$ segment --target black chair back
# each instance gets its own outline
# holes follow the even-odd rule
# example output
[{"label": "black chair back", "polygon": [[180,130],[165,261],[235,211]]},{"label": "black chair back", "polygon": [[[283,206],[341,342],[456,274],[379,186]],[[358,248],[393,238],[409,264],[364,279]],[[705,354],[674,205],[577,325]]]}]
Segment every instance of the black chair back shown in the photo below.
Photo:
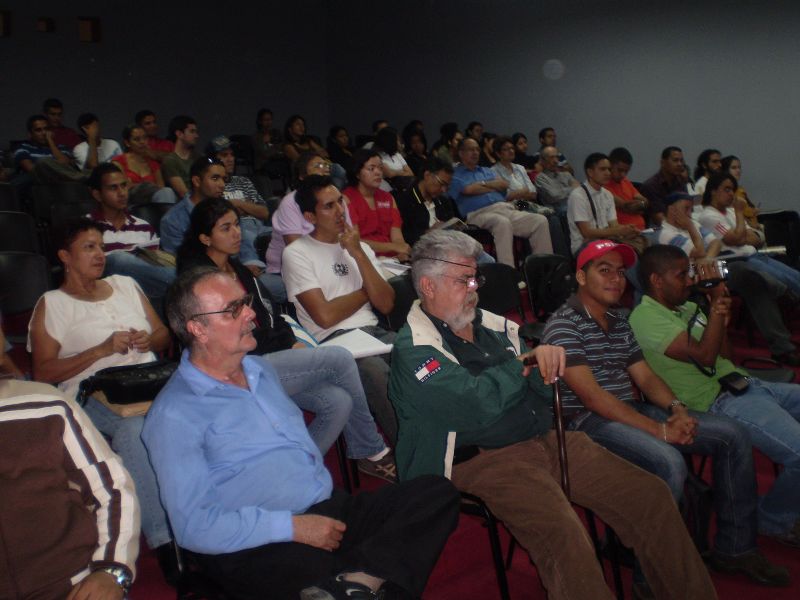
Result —
[{"label": "black chair back", "polygon": [[50,222],[53,227],[57,227],[69,220],[80,217],[84,217],[96,209],[97,203],[92,199],[86,199],[70,202],[58,202],[52,205],[50,211],[51,218]]},{"label": "black chair back", "polygon": [[759,222],[764,225],[767,244],[771,246],[786,246],[787,251],[785,256],[775,256],[775,258],[784,262],[795,269],[800,268],[800,215],[797,211],[785,210],[783,211],[760,213],[758,217]]},{"label": "black chair back", "polygon": [[17,251],[28,252],[37,254],[40,253],[40,247],[36,231],[35,223],[32,216],[22,212],[0,211],[0,251]]},{"label": "black chair back", "polygon": [[508,265],[500,263],[488,263],[479,266],[479,272],[486,278],[486,282],[478,291],[478,307],[500,315],[504,315],[511,310],[517,310],[524,320],[524,314],[521,303],[519,284],[522,279],[518,271]]},{"label": "black chair back", "polygon": [[560,255],[536,254],[527,257],[523,266],[532,312],[537,319],[544,319],[560,307],[563,303],[577,288],[574,271],[570,259]]},{"label": "black chair back", "polygon": [[164,215],[171,209],[173,205],[167,204],[159,204],[147,203],[131,207],[129,212],[133,215],[148,222],[156,231],[160,236],[160,222]]},{"label": "black chair back", "polygon": [[15,187],[9,183],[0,182],[0,210],[5,211],[13,211],[17,212],[21,210],[21,205]]},{"label": "black chair back", "polygon": [[250,135],[242,134],[231,134],[229,138],[234,147],[234,152],[236,159],[236,163],[237,167],[242,167],[242,173],[251,174],[254,172],[254,158],[255,154],[252,139]]},{"label": "black chair back", "polygon": [[86,203],[92,209],[95,205],[88,188],[85,184],[75,182],[58,184],[36,185],[32,186],[33,202],[31,208],[34,217],[38,223],[53,223],[52,210],[55,205],[65,204]]},{"label": "black chair back", "polygon": [[390,329],[397,331],[406,323],[406,319],[413,303],[417,299],[417,295],[412,283],[410,272],[390,278],[388,281],[395,291],[395,300],[393,309],[385,318]]},{"label": "black chair back", "polygon": [[0,253],[0,310],[5,315],[13,315],[32,310],[41,295],[50,289],[51,285],[49,264],[43,255],[26,252],[8,251]]}]

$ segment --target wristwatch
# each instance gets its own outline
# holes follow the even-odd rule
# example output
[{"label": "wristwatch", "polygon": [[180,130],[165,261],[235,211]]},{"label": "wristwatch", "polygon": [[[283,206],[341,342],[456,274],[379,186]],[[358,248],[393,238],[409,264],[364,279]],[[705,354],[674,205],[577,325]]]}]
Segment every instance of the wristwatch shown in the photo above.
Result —
[{"label": "wristwatch", "polygon": [[680,406],[686,409],[688,409],[687,405],[681,401],[676,398],[669,404],[668,408],[671,413],[676,407]]},{"label": "wristwatch", "polygon": [[102,567],[94,570],[94,572],[101,571],[109,574],[114,577],[116,582],[123,590],[126,598],[132,583],[132,577],[130,572],[128,569],[120,567]]}]

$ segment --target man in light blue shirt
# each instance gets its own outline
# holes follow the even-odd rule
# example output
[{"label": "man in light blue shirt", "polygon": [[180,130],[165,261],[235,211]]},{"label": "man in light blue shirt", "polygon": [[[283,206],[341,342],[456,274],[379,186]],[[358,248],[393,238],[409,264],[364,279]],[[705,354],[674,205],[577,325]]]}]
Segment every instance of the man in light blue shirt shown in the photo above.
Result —
[{"label": "man in light blue shirt", "polygon": [[420,597],[428,576],[457,520],[459,497],[450,483],[441,477],[424,477],[353,497],[334,489],[320,452],[308,434],[301,411],[284,392],[272,367],[263,358],[245,355],[255,347],[252,301],[234,279],[212,268],[199,268],[180,275],[169,295],[167,312],[172,328],[186,348],[180,366],[151,407],[142,434],[159,481],[160,493],[179,545],[194,552],[206,572],[234,598],[292,597],[335,598],[350,592],[355,597],[371,598],[379,590],[392,590],[396,598]]},{"label": "man in light blue shirt", "polygon": [[190,174],[192,190],[188,193],[164,215],[160,223],[161,248],[172,255],[176,254],[190,225],[191,214],[195,206],[201,201],[208,198],[222,198],[224,193],[226,172],[223,163],[216,158],[206,157],[200,157],[192,163]]},{"label": "man in light blue shirt", "polygon": [[479,166],[480,148],[477,142],[471,138],[465,138],[459,145],[458,151],[461,162],[455,169],[448,193],[455,202],[461,214],[470,224],[487,229],[492,233],[498,262],[515,267],[513,248],[513,236],[528,237],[533,254],[546,253],[550,255],[553,251],[547,218],[541,215],[518,210],[514,204],[506,201],[505,196],[509,184],[490,169]]}]

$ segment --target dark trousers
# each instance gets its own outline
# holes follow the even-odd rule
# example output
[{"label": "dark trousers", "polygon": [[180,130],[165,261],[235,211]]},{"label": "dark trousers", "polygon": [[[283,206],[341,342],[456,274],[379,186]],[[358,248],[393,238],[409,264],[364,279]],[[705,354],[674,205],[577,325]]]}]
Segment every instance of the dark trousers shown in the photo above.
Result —
[{"label": "dark trousers", "polygon": [[340,573],[362,571],[398,585],[415,597],[421,596],[428,578],[450,534],[457,526],[460,498],[452,484],[441,476],[423,476],[407,482],[385,486],[376,491],[351,496],[336,489],[331,498],[310,507],[305,514],[319,514],[343,521],[347,527],[340,547],[334,553],[296,542],[276,543],[222,555],[196,555],[205,572],[236,600],[254,600],[296,598],[302,589],[322,582]]}]

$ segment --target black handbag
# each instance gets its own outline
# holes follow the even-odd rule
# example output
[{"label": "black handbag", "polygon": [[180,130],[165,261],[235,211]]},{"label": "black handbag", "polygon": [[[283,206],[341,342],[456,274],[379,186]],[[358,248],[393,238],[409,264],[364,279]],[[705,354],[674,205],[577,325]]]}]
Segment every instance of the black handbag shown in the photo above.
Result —
[{"label": "black handbag", "polygon": [[79,388],[78,399],[82,406],[94,392],[103,392],[109,403],[125,405],[153,400],[178,367],[178,362],[162,360],[139,364],[105,368],[99,371],[90,377],[82,381]]}]

